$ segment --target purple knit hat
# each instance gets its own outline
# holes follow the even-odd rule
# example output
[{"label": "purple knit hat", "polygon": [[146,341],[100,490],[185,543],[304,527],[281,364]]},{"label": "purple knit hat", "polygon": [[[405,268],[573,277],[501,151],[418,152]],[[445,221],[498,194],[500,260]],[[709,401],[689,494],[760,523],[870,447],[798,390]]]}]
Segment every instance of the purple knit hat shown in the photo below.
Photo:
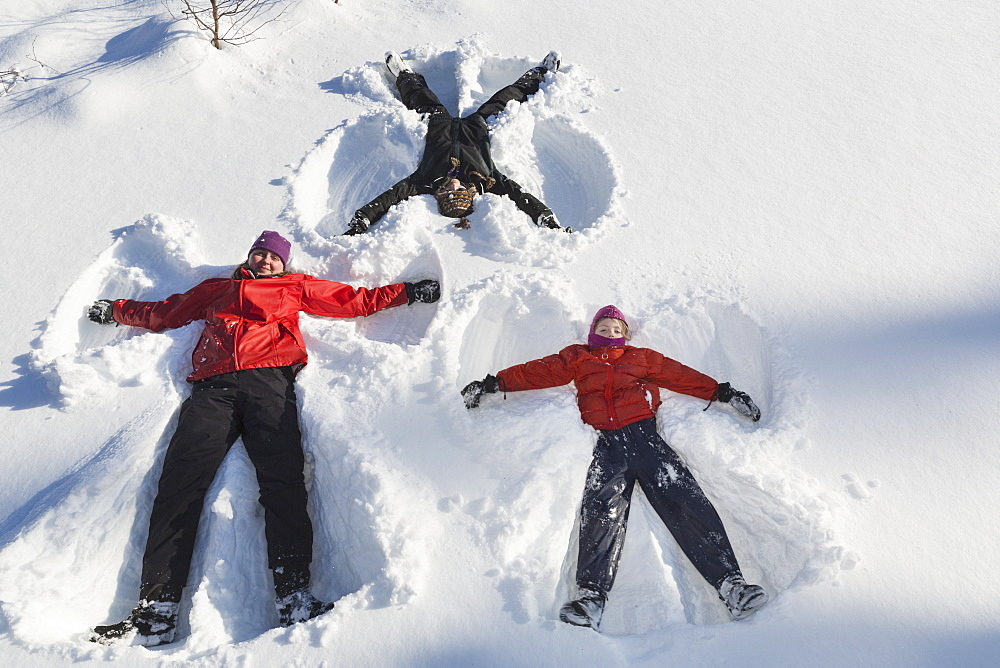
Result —
[{"label": "purple knit hat", "polygon": [[287,268],[291,247],[291,243],[277,232],[273,231],[265,230],[259,236],[253,244],[248,254],[252,253],[254,249],[263,249],[274,253],[280,257],[283,263]]},{"label": "purple knit hat", "polygon": [[620,320],[628,326],[627,322],[622,312],[615,305],[608,305],[598,310],[592,321],[588,338],[588,345],[593,347],[608,346],[621,346],[626,344],[627,338],[624,337],[613,339],[601,336],[594,333],[594,329],[598,322],[605,318],[612,318]]}]

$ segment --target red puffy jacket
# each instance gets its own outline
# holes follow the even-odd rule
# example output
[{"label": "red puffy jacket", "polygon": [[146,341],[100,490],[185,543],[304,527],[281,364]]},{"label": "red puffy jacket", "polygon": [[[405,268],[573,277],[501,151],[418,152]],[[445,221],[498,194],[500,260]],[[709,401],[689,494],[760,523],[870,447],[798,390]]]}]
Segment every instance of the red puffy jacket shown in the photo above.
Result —
[{"label": "red puffy jacket", "polygon": [[710,401],[715,395],[719,385],[714,379],[650,349],[627,346],[591,348],[578,343],[565,348],[556,354],[505,369],[497,373],[501,391],[516,391],[560,386],[572,381],[576,384],[578,405],[584,423],[603,430],[618,429],[638,421],[654,417],[661,403],[659,387]]},{"label": "red puffy jacket", "polygon": [[292,366],[307,363],[307,354],[298,324],[300,310],[319,316],[346,318],[371,315],[379,310],[408,303],[405,286],[401,283],[371,289],[359,288],[302,274],[255,279],[244,269],[245,280],[209,279],[182,294],[175,294],[162,301],[152,302],[120,300],[114,302],[114,319],[119,323],[159,331],[183,326],[197,320],[205,320],[206,324],[192,356],[193,370],[187,380],[194,381],[224,373],[255,368]]}]

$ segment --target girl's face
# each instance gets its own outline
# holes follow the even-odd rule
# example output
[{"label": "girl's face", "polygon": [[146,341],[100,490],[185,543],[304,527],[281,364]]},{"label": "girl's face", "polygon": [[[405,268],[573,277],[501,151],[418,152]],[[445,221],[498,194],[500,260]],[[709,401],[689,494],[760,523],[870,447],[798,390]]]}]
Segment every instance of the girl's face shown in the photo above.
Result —
[{"label": "girl's face", "polygon": [[284,271],[284,264],[281,258],[274,253],[263,249],[255,249],[248,255],[248,264],[255,274],[259,276],[266,276],[278,274]]},{"label": "girl's face", "polygon": [[594,333],[605,338],[616,339],[625,337],[625,329],[620,320],[613,318],[603,318],[597,322],[594,328]]}]

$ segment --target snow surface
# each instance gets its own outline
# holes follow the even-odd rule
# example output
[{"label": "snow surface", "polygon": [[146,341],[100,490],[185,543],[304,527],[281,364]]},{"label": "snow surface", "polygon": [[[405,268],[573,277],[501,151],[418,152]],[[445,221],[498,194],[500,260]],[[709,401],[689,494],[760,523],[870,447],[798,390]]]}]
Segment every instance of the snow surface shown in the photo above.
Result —
[{"label": "snow surface", "polygon": [[[15,68],[27,76],[0,99],[0,155],[5,166],[2,245],[8,280],[0,301],[7,325],[0,340],[0,428],[7,434],[0,488],[0,663],[17,666],[102,664],[462,666],[620,665],[994,666],[1000,647],[995,386],[1000,367],[1000,51],[1000,7],[993,0],[739,3],[414,0],[297,0],[250,45],[218,51],[155,0],[6,0],[0,8],[0,71]],[[209,496],[182,616],[182,640],[161,648],[108,648],[85,642],[88,627],[121,618],[134,604],[145,525],[163,452],[183,396],[197,325],[159,334],[91,325],[83,313],[94,298],[160,298],[232,269],[260,229],[278,229],[294,240],[297,269],[362,286],[437,276],[445,288],[440,303],[395,309],[357,322],[303,318],[311,360],[298,381],[316,537],[315,590],[338,607],[313,622],[276,630],[255,479],[240,445],[228,457]],[[466,411],[457,392],[468,381],[583,339],[593,310],[611,302],[630,314],[638,345],[648,345],[752,394],[765,416],[754,426],[727,409],[665,392],[660,429],[691,466],[724,518],[747,576],[770,591],[773,602],[747,622],[732,623],[637,493],[621,570],[600,634],[556,622],[575,560],[574,520],[594,434],[579,421],[570,388],[487,397],[475,412]],[[398,102],[380,64],[385,49],[399,50],[455,111],[467,112],[553,49],[561,49],[564,65],[531,100],[494,121],[494,148],[501,168],[551,205],[574,235],[532,228],[509,200],[487,196],[468,231],[454,230],[423,197],[403,203],[363,238],[340,237],[353,210],[416,166],[424,126]]]}]

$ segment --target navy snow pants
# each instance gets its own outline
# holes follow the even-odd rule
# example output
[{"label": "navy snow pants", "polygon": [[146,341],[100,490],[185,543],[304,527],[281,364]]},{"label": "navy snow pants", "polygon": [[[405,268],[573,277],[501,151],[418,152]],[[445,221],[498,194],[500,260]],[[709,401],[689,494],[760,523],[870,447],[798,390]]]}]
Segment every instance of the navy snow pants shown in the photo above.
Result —
[{"label": "navy snow pants", "polygon": [[194,382],[191,396],[182,405],[176,430],[167,449],[150,520],[149,532],[142,564],[142,585],[144,592],[162,584],[177,593],[185,584],[190,568],[198,526],[206,494],[224,458],[239,436],[256,471],[264,514],[269,565],[272,569],[282,564],[311,562],[313,537],[303,473],[304,461],[294,385],[295,370],[291,367],[246,370],[215,376]]},{"label": "navy snow pants", "polygon": [[589,470],[581,508],[579,552],[576,581],[577,585],[609,593],[614,582],[624,541],[632,493],[637,481],[650,504],[669,530],[684,553],[705,579],[716,588],[728,574],[740,569],[719,515],[691,473],[656,430],[655,419],[647,419],[616,430],[601,430]]}]

